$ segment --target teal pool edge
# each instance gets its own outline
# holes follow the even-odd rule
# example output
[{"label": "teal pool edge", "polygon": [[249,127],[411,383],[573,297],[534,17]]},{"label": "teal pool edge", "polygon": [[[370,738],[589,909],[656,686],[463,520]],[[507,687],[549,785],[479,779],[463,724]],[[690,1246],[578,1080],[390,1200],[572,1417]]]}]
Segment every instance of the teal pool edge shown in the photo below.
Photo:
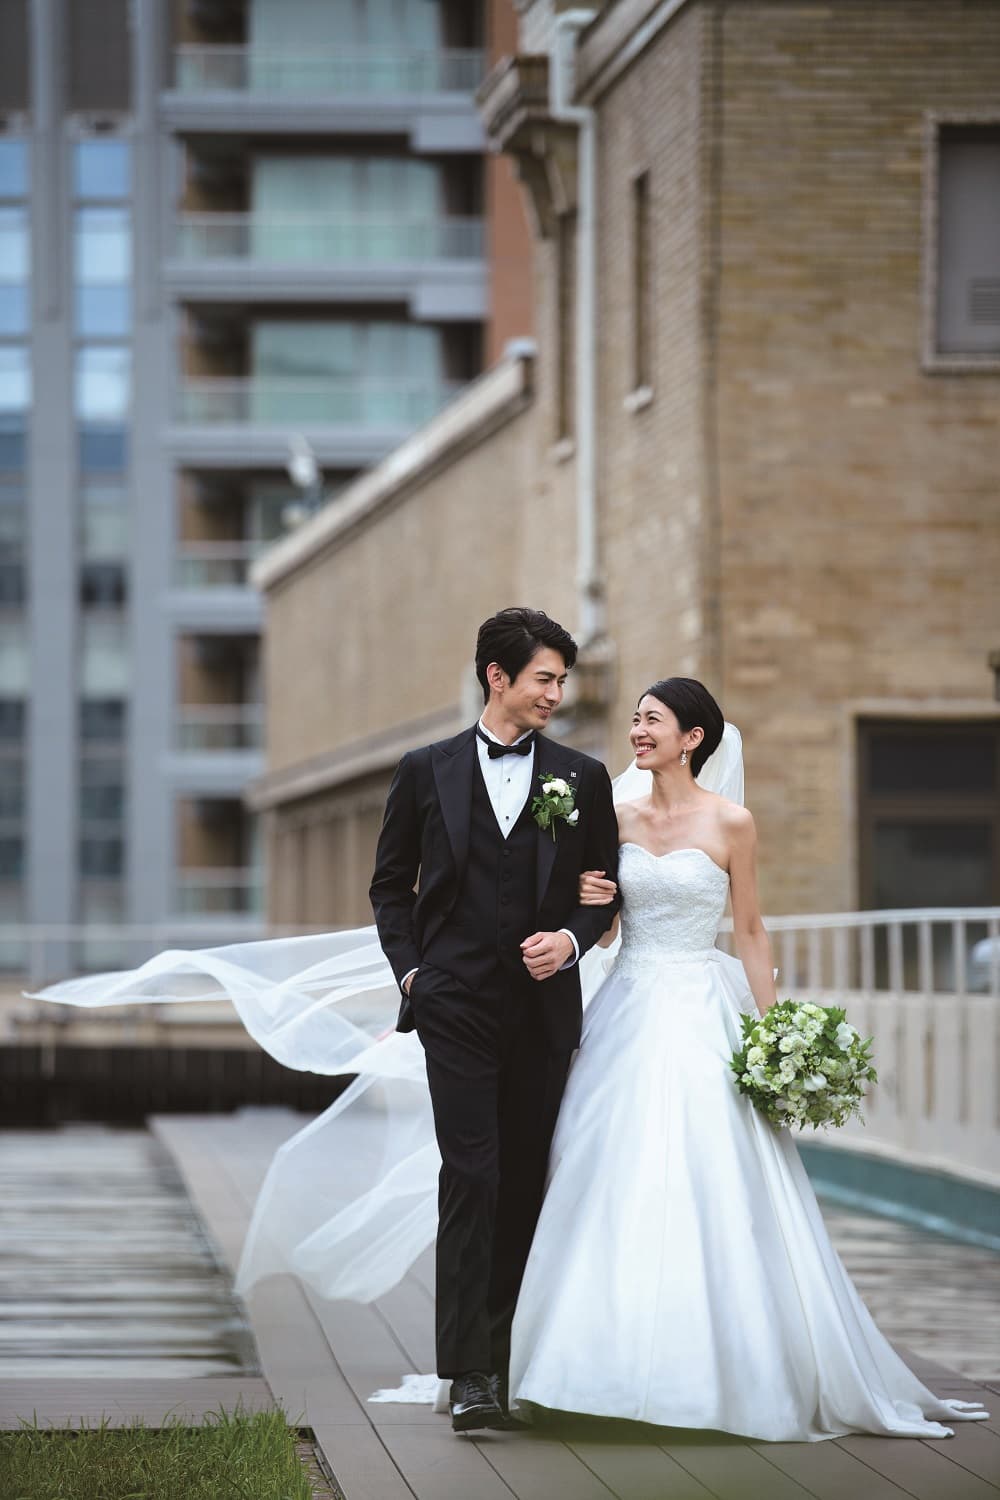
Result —
[{"label": "teal pool edge", "polygon": [[900,1220],[963,1242],[1000,1252],[1000,1192],[983,1185],[972,1183],[943,1172],[921,1168],[864,1153],[801,1142],[798,1148],[817,1195],[826,1201]]}]

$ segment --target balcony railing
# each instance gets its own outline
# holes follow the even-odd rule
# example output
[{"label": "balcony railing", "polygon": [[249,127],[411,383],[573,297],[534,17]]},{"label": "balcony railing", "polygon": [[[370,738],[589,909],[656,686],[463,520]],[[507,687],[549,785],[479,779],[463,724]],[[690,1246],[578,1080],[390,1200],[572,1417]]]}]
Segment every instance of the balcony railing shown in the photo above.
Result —
[{"label": "balcony railing", "polygon": [[176,588],[197,590],[218,588],[247,587],[249,583],[249,573],[253,562],[263,549],[262,542],[214,542],[182,543],[175,561],[174,582]]},{"label": "balcony railing", "polygon": [[176,909],[179,917],[207,917],[245,915],[258,916],[264,911],[264,877],[259,871],[242,868],[203,867],[191,868],[178,872],[176,879]]},{"label": "balcony railing", "polygon": [[176,723],[176,748],[187,751],[234,751],[259,749],[262,745],[264,717],[262,705],[245,705],[214,704],[210,705],[184,705],[179,708]]},{"label": "balcony railing", "polygon": [[184,424],[213,425],[252,425],[302,428],[317,427],[342,427],[350,429],[414,428],[432,419],[461,389],[460,384],[418,378],[362,377],[327,380],[295,380],[248,377],[189,379],[180,386],[179,419]]},{"label": "balcony railing", "polygon": [[284,51],[236,46],[183,46],[176,50],[176,88],[181,94],[232,93],[259,95],[337,96],[398,95],[438,93],[473,93],[484,77],[485,57],[480,50],[353,49],[320,47],[304,51]]},{"label": "balcony railing", "polygon": [[201,263],[219,260],[285,264],[390,263],[410,264],[442,260],[479,260],[484,254],[484,232],[482,219],[465,217],[408,218],[404,216],[291,216],[276,218],[245,214],[182,214],[178,224],[177,254],[184,263]]}]

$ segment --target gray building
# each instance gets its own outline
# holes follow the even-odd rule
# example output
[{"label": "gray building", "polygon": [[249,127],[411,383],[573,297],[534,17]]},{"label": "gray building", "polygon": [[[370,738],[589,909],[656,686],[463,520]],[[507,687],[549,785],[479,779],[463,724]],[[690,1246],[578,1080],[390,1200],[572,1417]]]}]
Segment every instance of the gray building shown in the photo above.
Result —
[{"label": "gray building", "polygon": [[4,0],[0,15],[0,925],[7,966],[23,962],[16,926],[91,927],[89,940],[48,954],[47,969],[120,961],[120,949],[98,924],[253,931],[261,920],[259,840],[242,789],[263,768],[258,599],[247,581],[252,557],[286,525],[297,491],[287,471],[292,451],[314,454],[327,495],[391,450],[481,368],[488,279],[483,247],[483,142],[472,94],[484,70],[482,7],[457,0]]}]

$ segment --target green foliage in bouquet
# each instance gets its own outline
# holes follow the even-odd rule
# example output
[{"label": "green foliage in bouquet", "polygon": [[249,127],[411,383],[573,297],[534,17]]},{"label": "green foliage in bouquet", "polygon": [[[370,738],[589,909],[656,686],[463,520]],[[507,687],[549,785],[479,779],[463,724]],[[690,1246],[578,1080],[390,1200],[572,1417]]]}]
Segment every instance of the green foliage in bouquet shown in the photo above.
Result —
[{"label": "green foliage in bouquet", "polygon": [[842,1008],[785,1000],[775,1004],[764,1016],[746,1015],[742,1018],[744,1045],[730,1061],[739,1088],[772,1124],[803,1126],[842,1125],[852,1116],[862,1119],[860,1107],[865,1084],[878,1081],[871,1059],[872,1038],[863,1041]]}]

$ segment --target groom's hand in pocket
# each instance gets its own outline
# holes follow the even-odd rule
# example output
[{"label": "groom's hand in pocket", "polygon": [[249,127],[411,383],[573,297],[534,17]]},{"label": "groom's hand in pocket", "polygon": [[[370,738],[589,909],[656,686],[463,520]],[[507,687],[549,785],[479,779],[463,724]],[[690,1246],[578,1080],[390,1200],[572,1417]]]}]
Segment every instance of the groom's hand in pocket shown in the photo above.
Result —
[{"label": "groom's hand in pocket", "polygon": [[522,941],[521,948],[524,963],[531,977],[537,980],[547,979],[560,970],[575,954],[576,950],[570,937],[565,932],[539,932]]}]

